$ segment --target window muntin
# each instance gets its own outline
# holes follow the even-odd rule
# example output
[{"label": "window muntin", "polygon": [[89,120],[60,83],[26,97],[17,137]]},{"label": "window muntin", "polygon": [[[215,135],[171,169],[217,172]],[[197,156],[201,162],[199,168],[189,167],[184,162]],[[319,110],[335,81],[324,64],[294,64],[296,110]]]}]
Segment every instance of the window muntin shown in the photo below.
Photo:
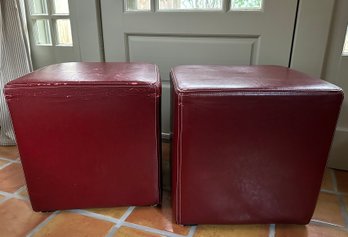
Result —
[{"label": "window muntin", "polygon": [[30,22],[32,23],[32,36],[36,45],[39,46],[73,46],[73,42],[72,35],[70,17],[69,4],[68,0],[27,0],[27,6],[28,6]]}]

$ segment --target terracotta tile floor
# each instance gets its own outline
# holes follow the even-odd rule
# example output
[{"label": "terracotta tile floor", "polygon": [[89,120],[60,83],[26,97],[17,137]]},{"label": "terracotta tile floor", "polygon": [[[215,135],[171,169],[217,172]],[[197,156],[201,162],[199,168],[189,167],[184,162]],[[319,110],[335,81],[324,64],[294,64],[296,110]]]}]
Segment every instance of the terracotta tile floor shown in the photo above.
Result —
[{"label": "terracotta tile floor", "polygon": [[76,237],[83,236],[132,237],[158,237],[162,236],[173,237],[220,237],[224,236],[233,237],[348,237],[348,172],[330,169],[326,169],[322,186],[316,209],[310,224],[306,226],[290,225],[201,225],[188,227],[177,225],[173,222],[170,204],[169,144],[164,143],[162,168],[164,173],[163,187],[164,191],[162,207],[121,207],[113,208],[58,211],[46,213],[37,213],[32,211],[29,200],[22,169],[16,147],[0,147],[0,237],[25,236],[72,236]]}]

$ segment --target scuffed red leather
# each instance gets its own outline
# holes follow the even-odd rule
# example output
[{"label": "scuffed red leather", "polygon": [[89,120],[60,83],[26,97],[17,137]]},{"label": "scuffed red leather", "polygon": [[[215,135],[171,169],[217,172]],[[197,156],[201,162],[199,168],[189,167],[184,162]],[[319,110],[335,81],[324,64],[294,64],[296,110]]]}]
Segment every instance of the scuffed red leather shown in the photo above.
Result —
[{"label": "scuffed red leather", "polygon": [[314,210],[343,97],[342,90],[331,84],[284,67],[274,66],[250,66],[240,67],[218,66],[178,66],[171,71],[173,86],[173,123],[174,135],[172,159],[172,195],[174,215],[177,222],[181,224],[275,223],[288,223],[305,224],[309,222]]},{"label": "scuffed red leather", "polygon": [[45,211],[61,209],[122,206],[127,205],[154,205],[160,202],[159,162],[160,152],[160,97],[161,93],[158,67],[152,64],[124,63],[66,63],[49,66],[6,84],[5,94],[12,118],[32,206],[35,211]]}]

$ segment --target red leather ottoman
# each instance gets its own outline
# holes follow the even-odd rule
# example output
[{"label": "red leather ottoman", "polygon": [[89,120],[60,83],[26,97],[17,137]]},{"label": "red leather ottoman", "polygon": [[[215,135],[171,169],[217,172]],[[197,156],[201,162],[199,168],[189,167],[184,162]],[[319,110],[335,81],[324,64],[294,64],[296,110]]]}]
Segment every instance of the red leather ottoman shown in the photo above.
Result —
[{"label": "red leather ottoman", "polygon": [[173,84],[174,132],[172,170],[173,208],[177,222],[181,224],[274,223],[290,223],[305,224],[309,222],[314,210],[322,179],[343,96],[342,89],[324,81],[312,78],[304,74],[284,67],[274,66],[253,66],[239,67],[217,66],[180,66],[173,69],[171,75]]},{"label": "red leather ottoman", "polygon": [[157,66],[149,64],[121,63],[65,63],[47,67],[10,82],[5,86],[5,94],[12,118],[32,206],[35,211],[46,211],[60,209],[119,206],[128,205],[154,205],[160,202],[159,168],[160,156],[160,80]]}]

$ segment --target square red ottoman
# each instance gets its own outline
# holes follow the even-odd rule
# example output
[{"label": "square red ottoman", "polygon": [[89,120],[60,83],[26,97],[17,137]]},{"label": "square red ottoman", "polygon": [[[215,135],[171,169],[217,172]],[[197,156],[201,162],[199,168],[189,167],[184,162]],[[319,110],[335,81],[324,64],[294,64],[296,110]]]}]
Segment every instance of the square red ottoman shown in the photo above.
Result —
[{"label": "square red ottoman", "polygon": [[5,94],[12,118],[32,206],[35,211],[47,211],[61,209],[120,206],[127,205],[152,205],[160,203],[160,165],[160,80],[157,66],[150,64],[122,63],[65,63],[46,67],[8,83],[5,88]]},{"label": "square red ottoman", "polygon": [[173,69],[171,73],[174,90],[173,94],[174,132],[172,170],[173,208],[177,222],[183,224],[272,223],[290,223],[305,224],[309,222],[315,207],[323,175],[343,96],[341,89],[324,81],[312,78],[302,73],[284,67],[274,66],[252,66],[240,67],[218,66],[180,66]]}]

